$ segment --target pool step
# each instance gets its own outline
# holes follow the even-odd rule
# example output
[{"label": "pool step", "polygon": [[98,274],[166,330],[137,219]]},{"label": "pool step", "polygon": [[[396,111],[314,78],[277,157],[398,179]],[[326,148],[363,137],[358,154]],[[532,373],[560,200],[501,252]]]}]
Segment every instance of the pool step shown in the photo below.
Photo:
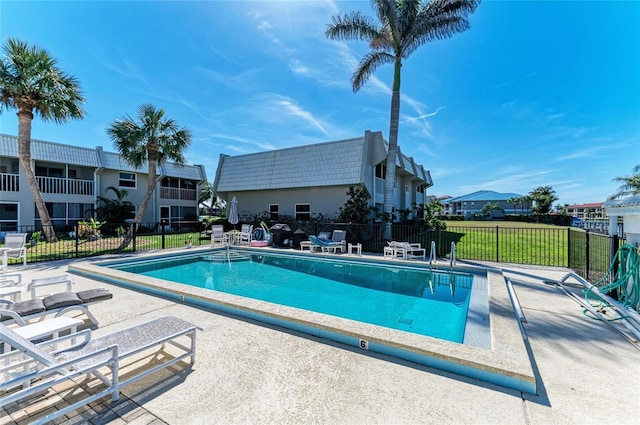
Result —
[{"label": "pool step", "polygon": [[226,262],[249,261],[250,257],[248,254],[236,251],[220,251],[201,257],[203,261],[217,262],[221,263]]}]

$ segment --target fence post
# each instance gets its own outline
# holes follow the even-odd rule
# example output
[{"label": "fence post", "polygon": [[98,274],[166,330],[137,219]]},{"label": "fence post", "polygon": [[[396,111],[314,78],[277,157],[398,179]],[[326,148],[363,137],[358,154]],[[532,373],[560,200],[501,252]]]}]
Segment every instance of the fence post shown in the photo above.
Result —
[{"label": "fence post", "polygon": [[567,268],[571,268],[572,261],[571,260],[572,251],[571,248],[571,229],[569,226],[567,229]]},{"label": "fence post", "polygon": [[496,257],[495,261],[498,262],[499,262],[499,226],[496,226]]},{"label": "fence post", "polygon": [[589,281],[590,260],[590,233],[588,229],[584,232],[586,233],[585,246],[585,279]]},{"label": "fence post", "polygon": [[613,281],[618,274],[619,265],[617,261],[615,261],[619,247],[619,236],[616,234],[611,237],[610,252],[610,259],[609,264],[612,264],[612,268],[610,277],[610,281]]},{"label": "fence post", "polygon": [[165,227],[163,224],[163,220],[160,221],[161,235],[161,248],[164,249],[165,249]]},{"label": "fence post", "polygon": [[79,258],[79,225],[77,222],[74,226],[75,232],[75,257],[78,258]]},{"label": "fence post", "polygon": [[132,241],[133,245],[132,250],[134,252],[136,252],[137,248],[137,233],[139,225],[138,223],[134,222],[132,224]]}]

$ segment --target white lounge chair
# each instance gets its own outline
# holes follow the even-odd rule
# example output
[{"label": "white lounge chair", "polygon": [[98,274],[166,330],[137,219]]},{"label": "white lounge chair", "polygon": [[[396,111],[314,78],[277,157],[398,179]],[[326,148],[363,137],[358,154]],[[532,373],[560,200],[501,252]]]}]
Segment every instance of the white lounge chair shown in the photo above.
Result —
[{"label": "white lounge chair", "polygon": [[420,244],[418,243],[401,242],[391,241],[385,249],[384,253],[385,257],[400,258],[405,260],[417,258],[421,258],[424,260],[426,257],[426,249],[422,248]]},{"label": "white lounge chair", "polygon": [[212,225],[211,242],[213,247],[214,246],[218,244],[225,244],[228,242],[227,235],[225,235],[223,225]]},{"label": "white lounge chair", "polygon": [[4,254],[8,259],[12,259],[19,260],[21,257],[23,260],[23,265],[26,266],[27,264],[27,248],[25,247],[26,241],[27,233],[7,233],[5,236],[4,246],[1,248],[4,248]]},{"label": "white lounge chair", "polygon": [[342,230],[334,230],[331,239],[326,238],[329,232],[323,233],[324,232],[319,233],[318,237],[312,236],[309,237],[312,247],[320,248],[323,253],[329,252],[336,253],[339,248],[342,253],[346,253],[346,231]]},{"label": "white lounge chair", "polygon": [[[67,274],[45,278],[35,279],[28,285],[27,290],[31,295],[31,299],[15,302],[8,300],[0,299],[0,322],[7,324],[22,321],[29,322],[54,314],[57,318],[68,312],[77,310],[85,314],[93,325],[98,325],[98,321],[88,308],[92,304],[113,298],[112,293],[105,288],[98,288],[76,292],[71,292],[73,282]],[[41,297],[36,294],[38,289],[61,284],[66,286],[66,292],[58,292]]]},{"label": "white lounge chair", "polygon": [[[12,347],[12,350],[0,356],[0,376],[7,376],[0,384],[0,405],[4,406],[12,402],[17,402],[65,382],[73,386],[78,385],[72,380],[83,375],[94,375],[104,383],[107,387],[85,397],[38,419],[35,423],[46,423],[87,404],[109,395],[114,402],[118,400],[120,388],[146,377],[185,359],[189,358],[190,367],[195,363],[196,333],[196,326],[176,317],[162,317],[105,335],[93,338],[90,331],[86,330],[39,344],[34,344],[0,323],[0,335],[4,343]],[[121,381],[120,371],[123,367],[124,360],[131,356],[145,354],[150,358],[149,363],[126,374],[126,379]],[[175,347],[178,351],[173,349],[166,355],[157,355],[161,351],[167,352],[165,346]],[[45,348],[55,343],[59,348],[49,352]],[[190,345],[183,342],[185,338],[190,338]],[[134,364],[139,365],[139,356]]]}]

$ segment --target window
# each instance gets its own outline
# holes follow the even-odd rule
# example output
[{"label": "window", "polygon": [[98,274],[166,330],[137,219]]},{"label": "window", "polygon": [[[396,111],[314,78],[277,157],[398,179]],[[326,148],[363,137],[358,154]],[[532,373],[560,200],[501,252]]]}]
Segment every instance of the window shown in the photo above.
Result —
[{"label": "window", "polygon": [[72,220],[76,220],[80,221],[92,217],[93,204],[73,203],[68,203],[68,219]]},{"label": "window", "polygon": [[424,193],[425,191],[425,185],[423,184],[417,186],[416,191],[418,193]]},{"label": "window", "polygon": [[408,192],[410,191],[410,187],[409,183],[405,183],[405,192],[409,193]]},{"label": "window", "polygon": [[295,219],[298,220],[310,220],[310,204],[296,204],[295,207]]},{"label": "window", "polygon": [[379,163],[381,164],[376,165],[375,170],[375,177],[382,179],[386,179],[386,165],[383,163]]},{"label": "window", "polygon": [[0,203],[0,231],[16,231],[18,224],[18,203]]},{"label": "window", "polygon": [[279,205],[277,204],[269,204],[269,210],[270,220],[274,220],[276,221],[278,220],[279,212]]},{"label": "window", "polygon": [[121,187],[136,188],[136,174],[134,173],[124,172],[120,172],[119,175],[119,186]]}]

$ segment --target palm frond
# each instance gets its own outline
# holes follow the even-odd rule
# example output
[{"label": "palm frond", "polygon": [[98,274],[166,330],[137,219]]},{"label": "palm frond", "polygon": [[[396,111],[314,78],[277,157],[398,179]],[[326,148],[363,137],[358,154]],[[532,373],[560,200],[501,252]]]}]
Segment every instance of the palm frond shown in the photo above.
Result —
[{"label": "palm frond", "polygon": [[352,87],[354,92],[357,92],[364,85],[379,66],[389,63],[393,63],[395,60],[395,56],[383,51],[372,51],[365,55],[359,64],[356,70],[352,76]]}]

